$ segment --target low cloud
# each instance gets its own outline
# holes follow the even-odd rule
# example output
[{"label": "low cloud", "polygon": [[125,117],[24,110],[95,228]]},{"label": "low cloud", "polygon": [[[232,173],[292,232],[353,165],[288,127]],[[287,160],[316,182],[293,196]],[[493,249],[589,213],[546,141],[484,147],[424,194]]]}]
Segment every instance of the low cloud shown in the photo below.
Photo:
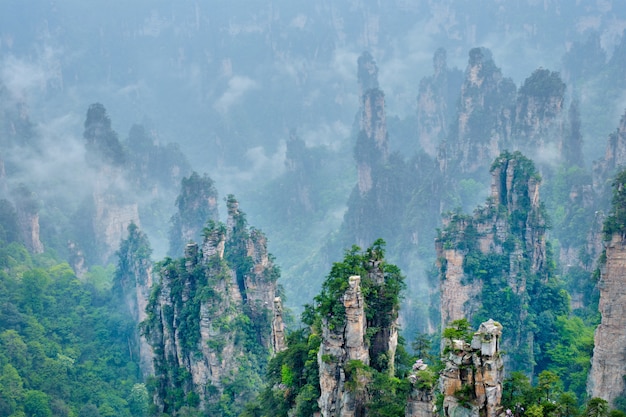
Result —
[{"label": "low cloud", "polygon": [[283,173],[285,169],[286,143],[282,140],[274,153],[269,154],[265,148],[259,146],[248,149],[243,156],[247,163],[247,169],[243,169],[239,167],[221,167],[218,171],[210,173],[211,178],[215,180],[217,186],[220,190],[220,195],[226,195],[230,193],[237,194],[237,190],[248,189],[246,188],[255,187],[277,177]]},{"label": "low cloud", "polygon": [[61,51],[49,46],[43,46],[38,52],[33,60],[29,60],[21,59],[13,55],[6,56],[0,63],[0,78],[13,99],[20,101],[31,101],[47,90],[50,86],[62,88],[63,82],[60,60]]},{"label": "low cloud", "polygon": [[349,125],[347,125],[339,120],[337,120],[331,123],[323,123],[309,128],[299,129],[299,137],[310,147],[323,146],[335,151],[339,149],[346,140],[350,140],[351,129]]},{"label": "low cloud", "polygon": [[259,88],[258,83],[250,78],[243,76],[233,76],[228,82],[228,87],[224,93],[215,101],[214,107],[217,111],[223,114],[227,113],[232,106],[240,101],[245,94],[250,91]]},{"label": "low cloud", "polygon": [[1,71],[1,77],[4,84],[13,98],[21,101],[25,100],[29,92],[36,91],[41,92],[45,91],[49,76],[40,66],[21,60],[13,56],[9,56],[2,62]]}]

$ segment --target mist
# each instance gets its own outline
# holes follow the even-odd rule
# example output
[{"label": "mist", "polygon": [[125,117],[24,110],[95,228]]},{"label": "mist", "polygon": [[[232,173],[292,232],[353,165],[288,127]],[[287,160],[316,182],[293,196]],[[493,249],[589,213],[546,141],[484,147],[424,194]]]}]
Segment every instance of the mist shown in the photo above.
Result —
[{"label": "mist", "polygon": [[[150,141],[165,153],[166,144],[176,144],[185,163],[171,163],[177,174],[157,185],[136,180],[131,173],[108,178],[120,190],[128,191],[149,219],[143,219],[156,248],[155,259],[166,252],[170,217],[176,212],[177,182],[192,171],[210,175],[221,197],[235,193],[252,223],[261,227],[276,248],[286,281],[296,280],[305,259],[341,256],[341,247],[333,253],[322,253],[330,236],[339,236],[357,175],[354,154],[360,108],[357,59],[365,50],[372,54],[379,70],[378,83],[385,97],[390,149],[406,160],[422,152],[417,135],[417,98],[422,80],[433,75],[433,53],[442,46],[447,52],[447,67],[462,72],[467,68],[469,51],[476,46],[490,49],[495,65],[519,88],[537,67],[567,73],[562,56],[596,32],[608,61],[621,42],[626,23],[626,6],[620,2],[518,2],[514,5],[490,0],[479,7],[467,2],[394,1],[385,3],[362,1],[339,4],[323,2],[238,2],[210,5],[195,1],[173,2],[134,1],[125,5],[110,2],[34,1],[27,7],[15,0],[0,4],[0,83],[3,89],[2,108],[8,115],[3,122],[7,145],[1,157],[10,169],[5,180],[9,188],[21,183],[28,184],[44,203],[53,197],[65,201],[68,209],[76,210],[103,177],[87,161],[83,135],[86,110],[92,103],[102,103],[120,142],[127,148],[128,133],[134,124],[142,124],[151,132]],[[580,99],[586,167],[603,155],[606,136],[616,128],[626,105],[626,90],[620,86],[608,99],[600,72],[581,79],[567,79],[566,106],[574,98]],[[31,144],[10,140],[13,120],[28,120],[35,132]],[[562,159],[559,148],[551,143],[537,151],[537,162],[555,170]],[[477,192],[458,201],[468,211],[485,197],[490,186],[479,181],[466,187]],[[289,149],[292,133],[305,144],[295,156]],[[448,111],[455,112],[459,102],[450,101]],[[421,281],[425,271],[409,271]],[[406,264],[428,264],[428,257]],[[315,234],[301,224],[315,224]],[[296,306],[305,298],[293,294]],[[224,203],[220,201],[221,217],[225,217]],[[149,178],[157,171],[141,171]],[[313,294],[317,283],[305,295]]]}]

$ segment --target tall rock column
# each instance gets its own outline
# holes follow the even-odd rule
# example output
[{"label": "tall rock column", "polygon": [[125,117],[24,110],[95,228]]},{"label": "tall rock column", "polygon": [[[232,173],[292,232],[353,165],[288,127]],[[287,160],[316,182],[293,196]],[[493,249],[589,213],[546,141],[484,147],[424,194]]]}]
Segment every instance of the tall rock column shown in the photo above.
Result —
[{"label": "tall rock column", "polygon": [[[343,297],[343,302],[345,309],[345,321],[343,326],[334,328],[324,319],[322,333],[322,343],[318,352],[318,359],[321,393],[318,403],[323,417],[354,417],[362,415],[363,402],[357,401],[358,393],[346,387],[346,366],[350,361],[357,360],[369,366],[369,353],[364,340],[366,328],[365,306],[360,284],[362,279],[358,276],[350,276],[349,281],[349,286]],[[356,381],[358,385],[364,386],[368,383],[366,376],[364,381]]]},{"label": "tall rock column", "polygon": [[384,93],[379,89],[378,80],[378,68],[373,58],[369,53],[365,52],[358,58],[358,72],[360,111],[358,118],[358,124],[359,132],[355,156],[357,161],[359,191],[362,196],[371,190],[375,181],[375,172],[379,164],[384,163],[388,156],[388,139],[386,122]]},{"label": "tall rock column", "polygon": [[282,301],[280,297],[275,297],[274,300],[273,316],[272,327],[272,351],[275,353],[281,352],[287,349],[287,346],[285,336],[285,330],[283,318],[283,312]]},{"label": "tall rock column", "polygon": [[[147,236],[132,222],[128,228],[128,238],[122,241],[118,254],[118,263],[115,278],[115,290],[121,291],[128,310],[136,323],[142,323],[147,317],[146,310],[153,284],[153,266],[150,258],[151,250]],[[139,349],[140,365],[144,378],[154,374],[154,352],[144,335],[137,334],[136,337]]]},{"label": "tall rock column", "polygon": [[452,170],[457,170],[464,173],[480,173],[480,169],[487,167],[490,161],[509,145],[514,115],[516,88],[512,80],[503,77],[501,70],[496,66],[490,51],[485,48],[475,48],[469,51],[469,58],[462,87],[457,119],[454,128],[450,130],[447,143],[448,149],[442,150],[450,160],[447,166]]}]

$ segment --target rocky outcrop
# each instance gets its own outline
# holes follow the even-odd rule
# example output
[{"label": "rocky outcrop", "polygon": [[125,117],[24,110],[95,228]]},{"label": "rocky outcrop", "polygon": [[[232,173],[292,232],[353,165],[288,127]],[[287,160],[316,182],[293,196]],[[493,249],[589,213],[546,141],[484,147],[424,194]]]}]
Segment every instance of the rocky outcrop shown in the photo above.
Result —
[{"label": "rocky outcrop", "polygon": [[31,213],[20,210],[20,206],[17,206],[18,222],[21,234],[21,239],[29,251],[34,254],[39,254],[44,252],[44,247],[40,239],[39,214],[37,213]]},{"label": "rocky outcrop", "polygon": [[357,164],[358,178],[358,187],[361,197],[372,189],[376,175],[376,171],[380,165],[385,163],[388,157],[388,138],[386,121],[384,93],[378,87],[378,69],[370,53],[363,53],[358,60],[359,99],[360,103],[358,122],[358,135],[355,155]]},{"label": "rocky outcrop", "polygon": [[[483,255],[491,253],[506,256],[507,283],[517,295],[525,294],[526,286],[524,278],[518,275],[524,258],[529,260],[530,272],[536,273],[545,267],[546,258],[545,231],[547,225],[539,202],[539,177],[535,175],[531,162],[519,154],[504,154],[493,164],[491,194],[486,205],[477,209],[472,217],[456,213],[444,219],[444,231],[435,242],[441,279],[441,319],[443,325],[462,318],[471,318],[480,306],[480,298],[483,287],[482,279],[475,280],[468,269],[466,260],[470,247]],[[504,245],[508,240],[512,245]]]},{"label": "rocky outcrop", "polygon": [[440,389],[444,397],[443,410],[445,417],[496,417],[502,414],[500,404],[502,393],[502,384],[504,377],[504,367],[500,352],[500,341],[502,334],[502,325],[490,319],[480,325],[479,329],[474,335],[470,344],[462,340],[448,340],[444,354],[445,367],[440,376]]},{"label": "rocky outcrop", "polygon": [[119,197],[121,194],[120,188],[109,182],[112,178],[121,181],[121,173],[117,168],[105,167],[101,172],[102,178],[98,180],[92,196],[94,209],[92,221],[93,233],[97,240],[98,254],[99,260],[104,263],[109,262],[119,247],[120,242],[126,237],[126,232],[128,227],[132,222],[140,227],[139,211],[138,204],[133,201],[127,201]]},{"label": "rocky outcrop", "polygon": [[601,266],[599,310],[601,314],[601,322],[595,331],[594,347],[591,370],[589,375],[587,391],[590,397],[600,397],[612,403],[618,396],[624,395],[626,385],[623,377],[626,373],[626,363],[623,359],[626,355],[626,310],[626,274],[626,243],[619,233],[615,233],[606,247],[606,262]]},{"label": "rocky outcrop", "polygon": [[286,204],[286,213],[288,218],[292,218],[298,213],[312,213],[316,209],[317,203],[313,197],[311,177],[315,174],[312,172],[322,168],[311,154],[304,141],[296,135],[295,131],[291,131],[289,139],[286,145],[285,166],[290,176],[295,181],[292,190],[286,189],[285,192],[289,194],[289,204]]},{"label": "rocky outcrop", "polygon": [[[398,283],[401,277],[385,268],[383,259],[384,253],[379,241],[373,246],[367,250],[367,256],[360,259],[361,266],[367,273],[362,276],[338,277],[331,273],[333,284],[325,283],[324,296],[320,295],[324,308],[332,307],[329,312],[320,311],[322,323],[322,339],[317,358],[319,369],[321,394],[318,403],[322,416],[327,417],[355,417],[367,415],[368,402],[375,393],[370,391],[369,386],[376,371],[390,376],[394,375],[395,355],[398,342]],[[328,289],[337,285],[346,290],[333,291],[332,299],[328,299]],[[345,267],[352,269],[353,265]]]},{"label": "rocky outcrop", "polygon": [[272,348],[273,352],[278,353],[283,351],[287,349],[287,346],[285,336],[285,328],[283,318],[283,310],[282,301],[280,297],[275,297],[273,307],[272,334]]},{"label": "rocky outcrop", "polygon": [[558,73],[540,68],[528,77],[518,91],[512,80],[504,77],[501,71],[496,65],[489,50],[485,48],[475,48],[469,51],[469,59],[462,87],[457,117],[438,151],[437,157],[442,168],[453,173],[461,173],[480,176],[483,171],[498,154],[506,150],[520,150],[542,164],[551,164],[565,160],[581,164],[581,145],[579,117],[575,105],[569,116],[572,120],[569,126],[563,110],[565,86]]},{"label": "rocky outcrop", "polygon": [[76,243],[72,241],[68,241],[67,247],[69,252],[68,261],[74,272],[78,278],[82,279],[88,271],[87,265],[84,252],[80,249]]},{"label": "rocky outcrop", "polygon": [[[465,317],[473,317],[477,311],[480,305],[478,301],[482,293],[482,282],[478,280],[471,282],[467,282],[464,269],[465,250],[460,250],[450,246],[441,244],[438,240],[436,244],[437,257],[437,265],[440,271],[441,281],[440,291],[441,305],[441,324],[446,324]],[[465,225],[460,225],[461,228],[465,228]]]},{"label": "rocky outcrop", "polygon": [[[444,228],[436,240],[436,250],[440,273],[441,317],[442,326],[447,326],[452,321],[465,318],[471,321],[478,315],[495,315],[509,330],[504,341],[507,350],[519,352],[526,351],[528,355],[510,360],[525,369],[532,367],[532,328],[525,325],[529,310],[534,304],[534,292],[539,291],[549,278],[548,268],[549,262],[546,247],[546,220],[539,198],[540,179],[531,161],[518,152],[513,154],[505,153],[494,162],[491,172],[492,176],[491,195],[484,206],[478,207],[472,216],[454,212],[444,219]],[[539,277],[539,281],[529,280],[530,276]],[[530,306],[525,304],[525,300],[530,300]]]},{"label": "rocky outcrop", "polygon": [[105,263],[109,262],[122,241],[126,236],[126,230],[131,223],[140,225],[138,204],[134,197],[129,197],[128,183],[125,177],[124,165],[126,161],[126,156],[117,134],[112,128],[110,119],[103,105],[99,103],[95,103],[89,106],[84,125],[85,157],[96,176],[89,206],[91,210],[82,214],[91,217],[89,237],[83,237],[82,246],[96,252],[92,256],[94,261]]},{"label": "rocky outcrop", "polygon": [[434,389],[435,373],[419,358],[414,365],[408,378],[411,384],[411,388],[409,394],[405,411],[405,417],[435,417],[436,409],[434,402]]},{"label": "rocky outcrop", "polygon": [[[228,402],[229,412],[238,413],[252,394],[262,386],[255,368],[266,362],[273,346],[284,347],[284,329],[274,310],[276,295],[276,283],[279,273],[267,252],[265,237],[257,230],[250,230],[236,200],[230,195],[228,199],[229,217],[227,225],[209,221],[204,232],[205,239],[201,246],[193,242],[186,245],[184,260],[179,261],[168,259],[159,266],[157,282],[147,309],[148,317],[144,324],[145,334],[154,350],[157,387],[155,401],[160,411],[172,414],[183,405],[172,400],[171,393],[178,390],[190,398],[196,398],[198,407],[208,412],[225,412],[221,397],[230,386],[247,387]],[[272,322],[278,326],[272,331]]]},{"label": "rocky outcrop", "polygon": [[[368,52],[363,52],[359,57],[357,61],[357,77],[359,89],[358,93],[361,100],[362,100],[367,90],[379,88],[378,77],[378,67],[372,55]],[[361,101],[361,106],[363,105],[363,101]]]}]

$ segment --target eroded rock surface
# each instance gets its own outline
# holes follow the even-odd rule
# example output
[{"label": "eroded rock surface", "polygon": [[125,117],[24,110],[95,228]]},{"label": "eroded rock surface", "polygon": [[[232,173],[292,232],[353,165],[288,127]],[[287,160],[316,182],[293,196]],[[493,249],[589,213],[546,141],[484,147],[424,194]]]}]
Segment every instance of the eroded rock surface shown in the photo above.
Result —
[{"label": "eroded rock surface", "polygon": [[588,381],[588,392],[591,397],[600,397],[612,403],[615,398],[625,393],[626,385],[623,377],[626,373],[626,330],[626,273],[626,243],[619,233],[615,233],[606,247],[606,262],[601,269],[599,310],[601,314],[601,322],[595,331],[594,350],[592,360],[592,365]]},{"label": "eroded rock surface", "polygon": [[502,414],[500,403],[502,394],[502,384],[504,377],[504,367],[500,352],[500,341],[502,334],[502,326],[494,320],[490,320],[481,324],[478,331],[474,335],[470,344],[460,340],[454,340],[448,341],[445,359],[445,368],[441,373],[440,388],[444,396],[443,410],[446,417],[495,417]]}]

